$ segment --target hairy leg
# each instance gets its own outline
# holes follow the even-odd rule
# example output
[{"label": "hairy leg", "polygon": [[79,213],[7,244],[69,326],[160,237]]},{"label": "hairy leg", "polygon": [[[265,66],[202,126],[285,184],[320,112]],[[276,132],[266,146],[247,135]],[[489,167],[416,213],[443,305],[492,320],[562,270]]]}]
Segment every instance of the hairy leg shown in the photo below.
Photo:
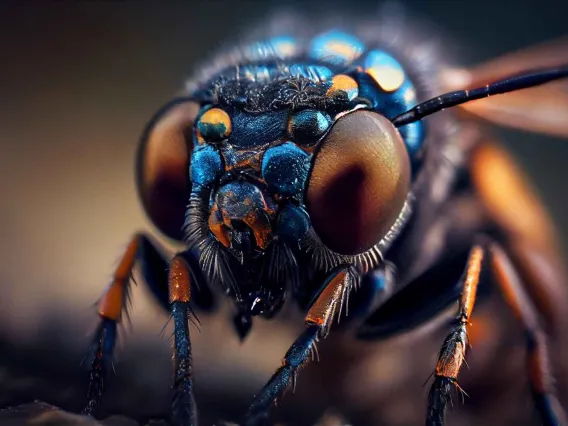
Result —
[{"label": "hairy leg", "polygon": [[471,249],[466,269],[462,279],[464,283],[463,291],[460,300],[460,306],[456,320],[457,324],[454,329],[445,340],[440,351],[434,377],[434,382],[430,389],[428,400],[428,406],[426,426],[442,426],[444,422],[445,410],[450,398],[452,386],[460,387],[457,383],[457,377],[465,359],[466,349],[468,344],[467,329],[475,301],[482,264],[485,254],[485,249],[480,245],[476,245]]},{"label": "hairy leg", "polygon": [[[184,306],[173,309],[176,305],[170,302],[169,287],[169,264],[164,251],[149,237],[143,233],[137,233],[130,241],[113,275],[112,281],[98,303],[98,324],[96,328],[88,358],[90,373],[90,379],[87,397],[88,401],[83,413],[92,416],[101,402],[105,383],[112,368],[112,362],[117,333],[117,326],[127,314],[127,307],[133,270],[138,263],[142,274],[143,280],[162,307],[168,312],[172,312],[174,318],[184,316],[180,312],[186,310]],[[213,296],[202,277],[197,266],[197,257],[195,252],[188,251],[178,254],[190,268],[192,278],[189,283],[191,288],[192,302],[196,307],[205,310],[211,310],[214,306]]]},{"label": "hairy leg", "polygon": [[506,252],[500,245],[494,243],[490,245],[491,261],[491,266],[497,282],[507,303],[524,329],[527,348],[527,366],[532,393],[539,415],[544,426],[552,426],[567,425],[566,416],[553,391],[552,382],[552,377],[549,367],[549,354],[547,344],[547,338],[541,326],[538,313],[534,305],[521,283],[519,276]]},{"label": "hairy leg", "polygon": [[266,422],[270,408],[282,394],[289,385],[295,386],[296,378],[299,369],[311,358],[318,355],[315,343],[319,337],[324,338],[328,335],[332,323],[335,317],[339,317],[343,309],[347,310],[347,301],[354,284],[355,276],[350,266],[344,266],[336,269],[328,276],[321,290],[314,300],[305,318],[306,329],[295,341],[286,354],[281,365],[261,391],[256,395],[247,413],[243,426],[250,426],[262,424]]}]

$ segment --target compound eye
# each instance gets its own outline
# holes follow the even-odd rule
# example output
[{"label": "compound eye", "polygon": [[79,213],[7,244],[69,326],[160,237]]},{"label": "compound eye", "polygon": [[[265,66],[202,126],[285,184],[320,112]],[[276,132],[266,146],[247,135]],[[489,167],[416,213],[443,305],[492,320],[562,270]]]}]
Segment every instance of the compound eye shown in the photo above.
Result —
[{"label": "compound eye", "polygon": [[149,218],[160,231],[171,238],[179,240],[183,239],[182,230],[188,197],[191,187],[189,176],[190,153],[193,147],[193,124],[199,111],[199,105],[192,102],[177,102],[163,109],[152,119],[142,138],[137,155],[136,174],[136,182],[139,195],[145,211]]},{"label": "compound eye", "polygon": [[206,141],[213,142],[217,142],[227,138],[230,134],[232,130],[232,126],[230,117],[224,110],[217,108],[211,108],[202,114],[197,124],[197,129],[199,136],[203,137]]},{"label": "compound eye", "polygon": [[290,138],[296,143],[304,145],[309,145],[318,141],[328,129],[331,124],[331,118],[325,113],[317,110],[309,109],[296,112],[290,117],[287,130]]},{"label": "compound eye", "polygon": [[392,227],[402,210],[410,188],[411,173],[409,156],[404,143],[398,131],[388,119],[378,114],[368,111],[356,111],[339,119],[321,144],[315,158],[308,184],[306,203],[313,228],[323,243],[332,250],[338,253],[348,255],[360,254],[378,243]]}]

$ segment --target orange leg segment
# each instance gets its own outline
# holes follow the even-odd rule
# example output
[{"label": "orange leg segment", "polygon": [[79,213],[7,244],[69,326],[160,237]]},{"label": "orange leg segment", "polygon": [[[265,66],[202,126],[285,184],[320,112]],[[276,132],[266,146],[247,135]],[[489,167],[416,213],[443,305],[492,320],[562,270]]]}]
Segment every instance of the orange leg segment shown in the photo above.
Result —
[{"label": "orange leg segment", "polygon": [[82,413],[89,415],[93,415],[101,401],[105,382],[110,371],[116,339],[117,325],[127,313],[133,268],[139,262],[145,283],[163,307],[172,315],[175,329],[174,336],[175,343],[174,348],[175,372],[174,391],[172,407],[172,419],[175,425],[192,426],[197,425],[195,405],[192,386],[191,348],[189,330],[189,323],[191,311],[190,303],[195,303],[198,308],[209,309],[213,308],[213,301],[195,262],[195,253],[188,251],[177,254],[169,263],[165,258],[162,251],[149,237],[142,233],[138,233],[130,241],[113,275],[112,281],[98,303],[99,324],[96,331],[90,353],[90,380],[88,392],[88,402]]},{"label": "orange leg segment", "polygon": [[191,298],[191,282],[192,278],[190,266],[181,255],[176,255],[170,263],[168,279],[169,298],[174,325],[174,362],[175,366],[173,391],[172,418],[174,425],[192,426],[197,425],[197,415],[195,402],[193,394],[191,346],[189,324],[191,312],[190,304]]},{"label": "orange leg segment", "polygon": [[546,336],[540,324],[539,316],[531,300],[523,287],[520,279],[509,257],[501,246],[495,243],[490,246],[492,271],[507,303],[524,329],[527,341],[527,367],[534,400],[542,422],[544,426],[552,426],[567,425],[566,416],[553,391],[549,366],[549,357]]},{"label": "orange leg segment", "polygon": [[485,252],[481,245],[475,245],[470,252],[466,269],[462,279],[464,283],[457,320],[457,325],[454,330],[445,340],[440,351],[434,376],[435,378],[430,390],[428,399],[427,426],[442,426],[444,422],[445,410],[449,400],[452,386],[459,387],[457,380],[460,369],[464,363],[468,341],[467,336],[467,329],[476,298],[477,288]]},{"label": "orange leg segment", "polygon": [[126,250],[122,258],[113,275],[113,280],[103,296],[99,301],[98,306],[98,312],[101,317],[114,321],[120,322],[122,314],[128,299],[128,293],[131,275],[137,255],[138,250],[141,244],[142,235],[137,234],[132,239],[128,245]]},{"label": "orange leg segment", "polygon": [[145,237],[141,234],[136,234],[128,245],[113,275],[113,280],[98,303],[99,322],[90,351],[90,375],[89,386],[87,395],[88,401],[86,406],[83,410],[83,414],[93,415],[101,401],[105,381],[111,367],[114,348],[116,342],[117,324],[121,321],[129,296],[130,279],[138,251]]},{"label": "orange leg segment", "polygon": [[338,268],[330,274],[326,280],[320,293],[310,308],[305,319],[306,329],[293,343],[286,354],[281,365],[261,391],[256,395],[247,413],[243,426],[264,424],[271,407],[291,383],[294,388],[298,371],[309,359],[317,356],[317,350],[315,344],[318,338],[327,336],[334,318],[339,318],[343,309],[347,310],[347,303],[350,292],[354,285],[354,273],[348,265]]}]

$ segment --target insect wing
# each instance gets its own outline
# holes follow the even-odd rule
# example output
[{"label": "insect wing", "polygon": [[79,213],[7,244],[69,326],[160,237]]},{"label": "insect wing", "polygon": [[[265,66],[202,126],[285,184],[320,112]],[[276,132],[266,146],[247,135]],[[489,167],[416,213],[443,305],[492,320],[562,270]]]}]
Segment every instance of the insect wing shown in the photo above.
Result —
[{"label": "insect wing", "polygon": [[[496,96],[462,104],[461,109],[491,122],[514,128],[562,137],[568,137],[568,81],[564,79],[553,83],[511,93],[504,96]],[[447,71],[443,76],[443,82],[448,91],[468,89],[481,86],[509,76],[515,75],[535,69],[559,67],[568,64],[568,36],[563,38],[524,49],[481,64],[471,69],[455,69]]]}]

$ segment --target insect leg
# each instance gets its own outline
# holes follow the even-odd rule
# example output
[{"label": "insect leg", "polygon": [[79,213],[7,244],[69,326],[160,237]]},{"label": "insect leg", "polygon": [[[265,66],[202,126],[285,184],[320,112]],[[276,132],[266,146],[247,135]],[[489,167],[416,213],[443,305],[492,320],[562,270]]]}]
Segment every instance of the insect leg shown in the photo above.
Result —
[{"label": "insect leg", "polygon": [[90,377],[87,395],[88,402],[82,414],[93,415],[102,398],[104,382],[112,365],[112,357],[116,341],[117,325],[121,320],[123,312],[128,302],[131,274],[138,251],[144,237],[140,233],[133,237],[113,275],[113,279],[102,298],[99,300],[98,307],[99,322],[90,351]]},{"label": "insect leg", "polygon": [[449,401],[452,386],[460,387],[457,383],[457,377],[465,359],[467,343],[467,328],[476,298],[476,294],[485,250],[481,245],[475,245],[470,252],[466,269],[462,279],[464,283],[457,319],[458,324],[445,340],[440,351],[434,377],[434,382],[431,387],[428,398],[428,406],[426,426],[442,426],[444,422],[445,409]]},{"label": "insect leg", "polygon": [[355,277],[351,267],[343,266],[334,270],[326,280],[322,289],[315,298],[305,318],[306,329],[293,343],[283,359],[281,367],[277,370],[261,391],[255,397],[247,413],[244,425],[249,426],[261,424],[267,418],[269,409],[283,393],[290,383],[295,387],[298,370],[312,357],[317,356],[316,342],[319,337],[324,338],[328,335],[333,319],[340,316],[342,309],[347,310],[347,303],[350,292],[354,285]]},{"label": "insect leg", "polygon": [[490,260],[493,273],[506,301],[523,327],[525,332],[527,349],[527,364],[531,388],[534,400],[541,419],[544,426],[556,426],[568,424],[566,420],[566,416],[553,391],[551,383],[551,375],[549,369],[549,356],[547,346],[547,338],[539,322],[539,316],[530,298],[522,286],[520,278],[509,257],[501,246],[493,242],[490,247]]},{"label": "insect leg", "polygon": [[[162,251],[151,238],[142,233],[137,233],[131,240],[116,269],[111,283],[98,303],[98,311],[99,321],[89,353],[90,378],[87,396],[88,403],[83,411],[84,414],[93,415],[101,401],[105,381],[112,366],[112,361],[117,332],[117,324],[121,322],[123,313],[127,314],[126,310],[129,298],[130,281],[135,263],[139,263],[144,281],[162,307],[169,312],[170,308],[168,292],[168,261]],[[208,287],[204,285],[197,287],[202,278],[199,274],[192,284],[192,293],[195,304],[200,308],[209,309],[213,306],[213,297]],[[184,257],[191,265],[195,257],[193,252],[184,252]]]},{"label": "insect leg", "polygon": [[168,280],[169,296],[174,325],[174,361],[175,365],[172,410],[172,418],[174,425],[187,426],[197,426],[197,415],[193,393],[191,344],[190,337],[189,322],[192,312],[190,307],[191,295],[191,284],[193,273],[192,269],[182,255],[177,254],[170,264]]}]

